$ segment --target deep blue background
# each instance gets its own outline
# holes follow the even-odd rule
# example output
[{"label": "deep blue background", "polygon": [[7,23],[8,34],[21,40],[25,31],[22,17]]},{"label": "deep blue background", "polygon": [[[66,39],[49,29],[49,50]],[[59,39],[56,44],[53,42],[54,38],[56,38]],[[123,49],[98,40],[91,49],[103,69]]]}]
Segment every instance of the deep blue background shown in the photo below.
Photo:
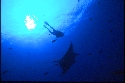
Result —
[{"label": "deep blue background", "polygon": [[[12,41],[14,37],[10,38],[3,38],[1,41],[1,77],[2,81],[80,81],[95,82],[102,81],[100,82],[114,81],[123,82],[124,80],[124,26],[124,5],[123,0],[95,0],[86,10],[79,21],[73,24],[73,23],[63,32],[65,33],[69,33],[63,37],[58,39],[56,42],[53,43],[50,41],[56,37],[53,37],[49,39],[45,39],[45,42],[39,42],[37,46],[30,43],[25,43],[17,41]],[[56,60],[60,60],[64,55],[68,49],[69,46],[72,40],[74,48],[75,52],[80,54],[80,55],[76,57],[76,64],[75,62],[68,71],[67,73],[62,76],[59,76],[62,72],[61,68],[55,65],[54,65],[53,61]],[[2,24],[1,29],[5,28]],[[76,14],[78,13],[82,10],[79,10],[79,12],[77,10]],[[44,75],[47,71],[48,75]],[[71,29],[70,28],[75,26],[75,28]],[[9,27],[9,25],[5,23],[8,27]],[[47,33],[47,37],[48,35],[50,33]],[[5,74],[3,73],[7,71]],[[14,25],[17,26],[19,25]],[[4,36],[5,37],[6,33]]]}]

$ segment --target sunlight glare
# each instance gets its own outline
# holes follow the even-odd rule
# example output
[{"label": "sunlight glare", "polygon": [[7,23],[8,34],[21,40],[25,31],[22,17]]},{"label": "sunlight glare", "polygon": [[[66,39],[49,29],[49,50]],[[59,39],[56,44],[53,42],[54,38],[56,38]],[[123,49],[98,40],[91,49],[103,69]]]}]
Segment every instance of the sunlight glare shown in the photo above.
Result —
[{"label": "sunlight glare", "polygon": [[33,18],[30,17],[30,15],[28,16],[26,16],[25,22],[24,20],[26,27],[29,28],[27,29],[31,31],[32,30],[36,27],[36,23],[35,25]]}]

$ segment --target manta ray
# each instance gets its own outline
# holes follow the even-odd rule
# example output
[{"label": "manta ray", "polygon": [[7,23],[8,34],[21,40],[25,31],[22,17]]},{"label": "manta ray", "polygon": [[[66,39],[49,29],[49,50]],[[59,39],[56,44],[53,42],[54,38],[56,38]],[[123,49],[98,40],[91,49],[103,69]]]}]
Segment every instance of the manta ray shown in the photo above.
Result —
[{"label": "manta ray", "polygon": [[62,74],[61,75],[65,74],[76,61],[75,60],[76,56],[80,54],[74,53],[73,49],[73,45],[72,42],[71,42],[69,47],[66,53],[65,54],[62,58],[62,59],[56,61],[52,61],[58,63],[54,65],[60,66],[62,70]]}]

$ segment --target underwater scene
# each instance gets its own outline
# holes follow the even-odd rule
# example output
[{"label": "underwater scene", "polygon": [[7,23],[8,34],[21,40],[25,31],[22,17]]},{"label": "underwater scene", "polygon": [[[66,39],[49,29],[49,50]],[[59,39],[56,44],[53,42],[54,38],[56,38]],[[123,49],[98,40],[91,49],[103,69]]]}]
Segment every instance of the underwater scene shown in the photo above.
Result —
[{"label": "underwater scene", "polygon": [[40,82],[124,82],[124,0],[1,0],[1,81],[28,81],[33,82],[31,81]]}]

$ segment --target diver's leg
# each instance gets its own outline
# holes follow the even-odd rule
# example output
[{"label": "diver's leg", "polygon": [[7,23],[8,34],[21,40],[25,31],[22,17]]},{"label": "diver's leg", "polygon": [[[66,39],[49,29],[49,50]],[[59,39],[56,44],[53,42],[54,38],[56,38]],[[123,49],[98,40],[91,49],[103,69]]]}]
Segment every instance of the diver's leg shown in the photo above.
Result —
[{"label": "diver's leg", "polygon": [[49,23],[45,21],[44,23],[49,26],[50,26],[51,29],[53,29],[53,31],[56,31],[53,27],[49,25]]},{"label": "diver's leg", "polygon": [[47,30],[52,34],[53,34],[49,29]]},{"label": "diver's leg", "polygon": [[53,33],[56,33],[57,32],[54,28],[50,26],[51,29],[53,29]]},{"label": "diver's leg", "polygon": [[51,34],[55,35],[56,34],[56,30],[51,26],[48,24],[49,23],[45,21],[44,23],[50,27],[52,30],[53,28],[53,32],[51,32],[44,24],[44,27],[48,29]]},{"label": "diver's leg", "polygon": [[44,24],[43,26],[48,29]]},{"label": "diver's leg", "polygon": [[47,28],[50,33],[53,34],[45,25],[42,25],[46,28]]},{"label": "diver's leg", "polygon": [[56,30],[54,28],[50,26],[51,29]]}]

